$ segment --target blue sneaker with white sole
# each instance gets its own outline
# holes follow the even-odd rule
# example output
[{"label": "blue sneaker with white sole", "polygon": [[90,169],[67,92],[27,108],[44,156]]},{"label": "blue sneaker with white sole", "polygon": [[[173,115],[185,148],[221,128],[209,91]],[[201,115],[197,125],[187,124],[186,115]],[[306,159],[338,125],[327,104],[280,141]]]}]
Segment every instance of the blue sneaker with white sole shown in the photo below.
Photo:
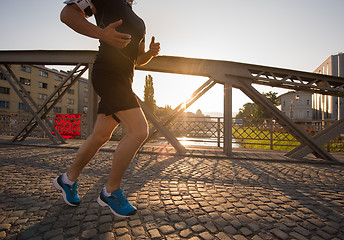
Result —
[{"label": "blue sneaker with white sole", "polygon": [[53,180],[53,184],[56,188],[62,192],[64,201],[69,205],[75,207],[80,205],[80,198],[77,192],[78,185],[76,181],[73,185],[71,185],[65,184],[62,180],[62,175],[61,175]]},{"label": "blue sneaker with white sole", "polygon": [[124,217],[129,217],[136,214],[137,211],[135,207],[129,203],[125,196],[124,197],[123,191],[122,189],[114,190],[109,197],[105,196],[104,191],[104,189],[102,189],[98,198],[97,201],[101,206],[105,207],[105,206],[109,207],[109,208],[113,214],[119,217],[126,218]]}]

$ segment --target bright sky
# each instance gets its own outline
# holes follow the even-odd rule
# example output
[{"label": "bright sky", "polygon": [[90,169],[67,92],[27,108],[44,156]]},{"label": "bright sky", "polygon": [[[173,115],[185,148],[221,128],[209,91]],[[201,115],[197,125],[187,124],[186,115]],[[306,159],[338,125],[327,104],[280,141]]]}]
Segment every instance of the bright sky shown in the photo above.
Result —
[{"label": "bright sky", "polygon": [[[224,0],[138,0],[133,10],[146,22],[147,32],[147,46],[153,34],[161,44],[161,55],[178,56],[197,58],[225,60],[292,69],[312,72],[318,66],[329,56],[344,51],[344,33],[343,29],[344,17],[344,0],[338,0]],[[1,10],[0,19],[2,35],[0,39],[0,50],[21,50],[25,49],[64,50],[70,49],[87,50],[97,50],[99,41],[79,35],[60,22],[59,13],[64,5],[62,0],[1,0]],[[170,105],[174,107],[183,101],[207,79],[178,75],[135,71],[134,90],[139,97],[143,96],[144,77],[148,74],[153,75],[156,102],[159,106]],[[206,94],[188,110],[194,112],[199,108],[204,112],[223,112],[223,85],[218,85]],[[251,100],[238,90],[234,89],[233,111],[237,112],[242,105]],[[272,91],[283,93],[287,91],[279,89],[259,86],[257,90],[265,92]],[[93,18],[89,19],[94,22]]]}]

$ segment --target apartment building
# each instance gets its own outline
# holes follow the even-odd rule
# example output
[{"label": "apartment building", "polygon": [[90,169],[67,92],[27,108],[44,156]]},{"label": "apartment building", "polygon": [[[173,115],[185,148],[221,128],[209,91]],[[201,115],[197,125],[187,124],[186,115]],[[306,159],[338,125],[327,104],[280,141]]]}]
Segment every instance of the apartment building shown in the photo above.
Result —
[{"label": "apartment building", "polygon": [[82,79],[81,77],[78,82],[78,113],[81,114],[86,114],[88,111],[88,83],[87,79]]},{"label": "apartment building", "polygon": [[313,119],[313,100],[312,93],[299,91],[291,91],[286,93],[279,96],[279,101],[281,105],[281,111],[290,118],[295,121],[305,121],[305,122],[309,121]]},{"label": "apartment building", "polygon": [[[336,120],[344,118],[344,98],[319,94],[314,94],[306,92],[296,91],[297,92],[293,91],[285,93],[278,97],[281,104],[281,111],[289,117],[295,121],[302,121],[317,120],[315,121],[324,120]],[[329,56],[314,72],[316,73],[344,77],[344,53],[338,53],[340,54]]]},{"label": "apartment building", "polygon": [[[325,120],[329,119],[334,120],[338,120],[344,118],[344,98],[337,97],[318,94],[314,94],[313,99],[314,97],[314,103],[313,107],[315,111],[314,112],[314,119],[319,120]],[[344,77],[344,53],[340,53],[336,55],[332,55],[325,60],[318,68],[316,68],[314,72],[316,73],[335,76]]]},{"label": "apartment building", "polygon": [[[63,79],[67,76],[67,72],[57,70],[38,65],[12,65],[11,68],[14,73],[18,78],[21,83],[31,96],[38,106],[42,106],[47,98],[53,93],[54,89],[60,85]],[[77,83],[73,85],[63,97],[56,105],[51,113],[60,114],[75,114],[79,113],[82,114],[87,112],[87,107],[85,110],[85,101],[87,106],[87,100],[86,100],[88,89],[86,91],[87,83],[87,79],[82,78]],[[27,108],[12,88],[9,83],[0,72],[0,113],[23,113],[27,112]],[[79,92],[82,92],[83,97],[83,101],[81,104],[80,102]]]}]

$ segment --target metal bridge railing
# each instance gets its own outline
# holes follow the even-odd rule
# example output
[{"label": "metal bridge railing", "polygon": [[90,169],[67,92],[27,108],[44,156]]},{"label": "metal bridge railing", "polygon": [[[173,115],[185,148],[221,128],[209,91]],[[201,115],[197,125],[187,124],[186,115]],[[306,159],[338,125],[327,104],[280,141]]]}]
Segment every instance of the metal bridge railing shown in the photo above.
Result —
[{"label": "metal bridge railing", "polygon": [[[233,119],[232,124],[232,135],[233,143],[236,143],[236,148],[255,148],[277,150],[291,150],[301,144],[279,124],[275,120],[271,119],[256,119],[252,120],[238,119]],[[178,139],[182,139],[184,143],[191,142],[197,142],[197,145],[223,147],[224,137],[224,117],[180,117],[170,122],[167,127],[171,133],[175,135]],[[50,115],[48,118],[59,132],[62,136],[71,131],[76,139],[85,139],[87,135],[87,119],[86,115],[81,115],[77,118],[72,118],[67,115]],[[0,114],[0,135],[7,135],[14,136],[21,128],[29,118],[30,114],[20,114],[16,113],[8,114]],[[334,123],[336,121],[314,121],[299,124],[299,127],[312,136]],[[325,144],[324,147],[329,152],[344,152],[344,136],[340,136]],[[119,140],[125,133],[124,129],[120,126],[114,131],[112,140]],[[31,136],[43,138],[47,138],[44,131],[40,128],[37,128]],[[151,141],[164,141],[162,135],[157,134]]]}]

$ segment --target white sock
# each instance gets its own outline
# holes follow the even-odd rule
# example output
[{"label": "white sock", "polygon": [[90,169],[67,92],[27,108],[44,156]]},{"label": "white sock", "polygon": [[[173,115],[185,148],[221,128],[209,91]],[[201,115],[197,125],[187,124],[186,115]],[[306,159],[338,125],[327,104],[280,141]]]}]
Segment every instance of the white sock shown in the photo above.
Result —
[{"label": "white sock", "polygon": [[73,185],[75,182],[69,180],[67,175],[65,172],[62,177],[63,184],[64,183],[68,185]]},{"label": "white sock", "polygon": [[103,192],[106,197],[112,196],[111,195],[111,193],[108,193],[106,189],[106,185],[103,189],[104,191]]}]

